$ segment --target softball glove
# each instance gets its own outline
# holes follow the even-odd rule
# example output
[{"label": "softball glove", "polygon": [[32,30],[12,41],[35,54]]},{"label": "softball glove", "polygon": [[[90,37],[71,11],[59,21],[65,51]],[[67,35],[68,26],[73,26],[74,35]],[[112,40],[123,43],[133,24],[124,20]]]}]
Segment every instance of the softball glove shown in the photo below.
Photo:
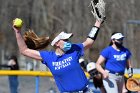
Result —
[{"label": "softball glove", "polygon": [[106,17],[105,14],[105,2],[102,0],[92,0],[90,3],[91,8],[91,12],[95,18],[99,21],[103,23]]}]

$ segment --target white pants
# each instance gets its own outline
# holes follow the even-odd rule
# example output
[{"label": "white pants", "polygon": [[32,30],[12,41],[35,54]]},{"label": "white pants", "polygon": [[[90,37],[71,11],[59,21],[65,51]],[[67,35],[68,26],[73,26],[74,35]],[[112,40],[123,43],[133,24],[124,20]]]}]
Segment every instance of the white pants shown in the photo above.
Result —
[{"label": "white pants", "polygon": [[103,83],[107,93],[122,93],[124,81],[124,76],[122,75],[117,75],[109,73],[109,78],[103,79]]}]

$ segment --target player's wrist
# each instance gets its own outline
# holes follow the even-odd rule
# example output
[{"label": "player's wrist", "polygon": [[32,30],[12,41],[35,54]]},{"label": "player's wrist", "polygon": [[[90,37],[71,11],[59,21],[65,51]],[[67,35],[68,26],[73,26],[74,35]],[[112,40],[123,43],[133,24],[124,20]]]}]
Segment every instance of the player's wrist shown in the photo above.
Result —
[{"label": "player's wrist", "polygon": [[100,27],[102,23],[100,21],[96,20],[95,24],[93,25],[99,28]]},{"label": "player's wrist", "polygon": [[133,69],[134,68],[130,67],[128,69],[128,74],[129,78],[133,76]]},{"label": "player's wrist", "polygon": [[88,37],[92,39],[92,40],[96,40],[98,33],[100,28],[96,26],[93,26],[91,30],[88,35]]}]

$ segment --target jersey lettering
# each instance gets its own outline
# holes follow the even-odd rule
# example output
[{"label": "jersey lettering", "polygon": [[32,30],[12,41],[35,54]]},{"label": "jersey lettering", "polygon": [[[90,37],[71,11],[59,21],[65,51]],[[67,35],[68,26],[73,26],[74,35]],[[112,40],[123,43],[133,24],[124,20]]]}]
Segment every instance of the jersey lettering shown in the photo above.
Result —
[{"label": "jersey lettering", "polygon": [[70,63],[72,59],[72,57],[69,57],[61,61],[57,62],[52,62],[52,64],[55,68],[55,70],[59,70],[68,66],[72,64]]},{"label": "jersey lettering", "polygon": [[126,60],[126,53],[125,53],[121,55],[114,55],[114,57],[117,61],[121,61]]}]

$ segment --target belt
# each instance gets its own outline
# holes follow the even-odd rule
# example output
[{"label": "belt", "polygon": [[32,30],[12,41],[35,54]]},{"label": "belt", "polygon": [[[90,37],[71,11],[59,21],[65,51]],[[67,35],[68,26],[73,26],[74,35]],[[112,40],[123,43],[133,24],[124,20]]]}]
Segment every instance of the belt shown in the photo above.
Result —
[{"label": "belt", "polygon": [[88,85],[84,88],[84,89],[80,91],[68,92],[59,92],[62,93],[85,93],[89,90]]},{"label": "belt", "polygon": [[109,71],[109,73],[114,74],[117,76],[122,75],[124,75],[124,72],[119,72]]}]

